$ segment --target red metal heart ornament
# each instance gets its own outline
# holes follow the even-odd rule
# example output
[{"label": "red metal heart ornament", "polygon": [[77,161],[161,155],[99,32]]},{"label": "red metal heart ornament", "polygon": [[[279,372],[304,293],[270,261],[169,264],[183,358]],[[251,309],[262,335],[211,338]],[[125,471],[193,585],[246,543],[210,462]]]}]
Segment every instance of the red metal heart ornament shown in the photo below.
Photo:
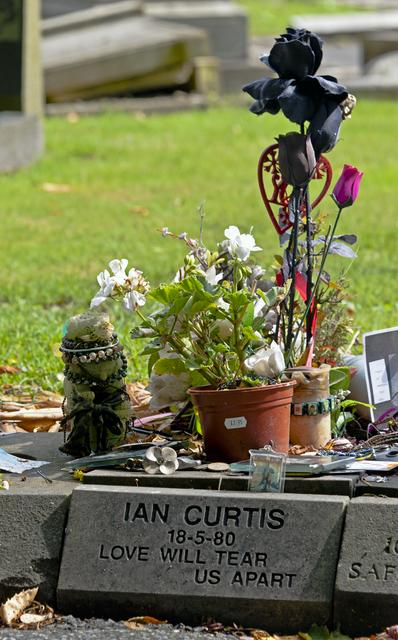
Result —
[{"label": "red metal heart ornament", "polygon": [[[275,228],[279,235],[283,235],[292,225],[289,219],[288,205],[292,187],[283,181],[280,171],[278,159],[278,144],[275,143],[264,150],[260,157],[258,165],[258,181],[261,194],[267,212]],[[332,179],[332,168],[326,157],[321,155],[316,166],[315,172],[310,184],[318,190],[318,194],[310,205],[313,210],[322,200],[328,192]]]}]

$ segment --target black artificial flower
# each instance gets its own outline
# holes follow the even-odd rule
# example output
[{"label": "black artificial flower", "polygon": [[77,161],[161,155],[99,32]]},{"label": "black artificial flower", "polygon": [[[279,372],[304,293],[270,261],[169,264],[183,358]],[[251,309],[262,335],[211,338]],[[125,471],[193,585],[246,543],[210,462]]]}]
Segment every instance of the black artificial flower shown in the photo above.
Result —
[{"label": "black artificial flower", "polygon": [[267,112],[273,114],[278,113],[280,109],[288,119],[300,125],[307,121],[311,122],[325,100],[337,105],[347,98],[348,93],[345,87],[337,82],[336,78],[327,75],[323,76],[314,75],[318,69],[322,59],[322,41],[317,35],[303,29],[299,30],[288,28],[286,33],[277,39],[268,56],[264,56],[260,59],[279,75],[278,79],[263,78],[247,85],[242,89],[256,100],[249,109],[254,113],[260,115]]},{"label": "black artificial flower", "polygon": [[311,179],[314,173],[317,162],[311,140],[309,135],[298,133],[300,132],[292,132],[278,136],[279,156],[279,166],[284,182],[295,187],[304,187]]},{"label": "black artificial flower", "polygon": [[308,131],[317,159],[323,153],[331,151],[337,143],[341,124],[343,119],[343,111],[340,105],[331,100],[325,100],[320,106],[314,117],[311,121]]}]

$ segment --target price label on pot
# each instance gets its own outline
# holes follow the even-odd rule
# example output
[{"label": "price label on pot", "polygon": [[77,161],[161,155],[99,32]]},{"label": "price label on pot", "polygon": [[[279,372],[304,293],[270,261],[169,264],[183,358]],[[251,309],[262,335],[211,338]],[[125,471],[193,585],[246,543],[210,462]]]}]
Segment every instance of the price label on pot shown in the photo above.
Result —
[{"label": "price label on pot", "polygon": [[233,429],[244,428],[247,426],[247,422],[246,418],[242,416],[243,417],[240,417],[226,418],[224,422],[226,429]]}]

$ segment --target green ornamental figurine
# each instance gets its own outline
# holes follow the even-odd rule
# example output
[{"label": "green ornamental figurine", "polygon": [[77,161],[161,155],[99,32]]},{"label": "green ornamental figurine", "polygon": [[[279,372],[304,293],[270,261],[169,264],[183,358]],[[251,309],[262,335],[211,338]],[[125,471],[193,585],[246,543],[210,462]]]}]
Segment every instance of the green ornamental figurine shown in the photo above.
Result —
[{"label": "green ornamental figurine", "polygon": [[76,457],[81,457],[108,451],[124,439],[129,421],[132,415],[132,409],[124,380],[127,372],[127,360],[107,314],[96,311],[89,311],[70,319],[60,348],[65,365],[64,374],[64,417],[61,424],[66,432],[67,425],[71,426],[71,431],[64,445],[60,448],[63,452]]}]

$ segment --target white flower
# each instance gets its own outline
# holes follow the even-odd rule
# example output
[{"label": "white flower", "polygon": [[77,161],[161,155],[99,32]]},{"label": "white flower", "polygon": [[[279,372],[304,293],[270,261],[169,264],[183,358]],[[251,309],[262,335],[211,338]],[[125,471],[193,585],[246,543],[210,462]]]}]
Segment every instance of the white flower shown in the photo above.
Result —
[{"label": "white flower", "polygon": [[97,279],[100,289],[91,301],[90,308],[98,306],[104,302],[110,297],[123,301],[124,306],[127,310],[132,311],[145,304],[145,295],[149,290],[149,285],[142,276],[142,272],[132,267],[127,274],[126,270],[128,263],[128,259],[114,259],[109,263],[109,267],[113,275],[111,276],[107,269],[97,275]]},{"label": "white flower", "polygon": [[115,284],[123,286],[127,278],[126,272],[126,268],[128,263],[128,259],[123,259],[119,260],[115,259],[109,263],[109,267],[114,275],[113,277]]},{"label": "white flower", "polygon": [[97,281],[100,287],[100,289],[95,296],[91,301],[90,307],[93,308],[101,304],[106,301],[111,294],[116,284],[114,277],[111,277],[109,271],[105,269],[104,271],[99,273],[97,277]]},{"label": "white flower", "polygon": [[150,403],[151,409],[159,409],[167,407],[177,402],[185,400],[187,396],[187,391],[190,385],[190,376],[188,373],[174,374],[163,374],[159,375],[152,372],[150,377],[149,384],[147,388],[152,397]]},{"label": "white flower", "polygon": [[123,298],[123,302],[124,306],[127,311],[136,311],[137,307],[145,305],[146,300],[143,294],[133,290],[126,294]]},{"label": "white flower", "polygon": [[170,235],[170,233],[168,227],[163,227],[162,230],[162,236],[165,237],[169,235]]},{"label": "white flower", "polygon": [[220,337],[223,340],[231,336],[233,332],[234,327],[231,321],[226,318],[224,319],[219,319],[215,321],[213,326],[216,331]]},{"label": "white flower", "polygon": [[229,303],[227,303],[221,296],[217,301],[217,307],[226,312],[228,312],[230,307]]},{"label": "white flower", "polygon": [[240,260],[245,261],[249,258],[251,252],[263,250],[261,248],[256,246],[254,237],[250,234],[241,234],[239,228],[233,225],[224,230],[224,235],[228,240],[227,247],[230,254]]},{"label": "white flower", "polygon": [[205,275],[206,281],[211,285],[212,285],[216,286],[221,279],[222,281],[223,275],[223,271],[216,275],[216,268],[214,265],[212,266],[206,270]]},{"label": "white flower", "polygon": [[261,298],[258,298],[255,303],[254,306],[254,318],[257,318],[264,314],[261,313],[266,305],[265,301]]},{"label": "white flower", "polygon": [[278,345],[273,341],[269,349],[264,348],[260,349],[251,356],[245,360],[245,364],[246,368],[252,371],[257,375],[261,377],[276,378],[284,371],[285,367],[284,356]]}]

